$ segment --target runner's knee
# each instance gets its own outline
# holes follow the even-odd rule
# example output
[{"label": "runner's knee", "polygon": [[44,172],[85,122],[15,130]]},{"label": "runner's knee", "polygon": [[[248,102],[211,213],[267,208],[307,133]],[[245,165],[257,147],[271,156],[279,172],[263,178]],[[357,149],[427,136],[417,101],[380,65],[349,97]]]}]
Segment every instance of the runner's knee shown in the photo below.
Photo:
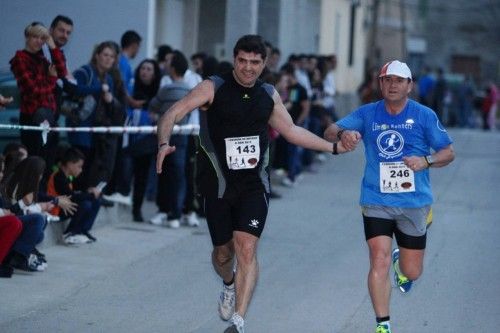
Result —
[{"label": "runner's knee", "polygon": [[214,249],[212,253],[212,257],[215,264],[219,266],[223,266],[230,262],[233,258],[234,254],[234,252],[230,246],[221,246],[214,248]]},{"label": "runner's knee", "polygon": [[390,254],[386,251],[375,251],[377,252],[372,252],[370,256],[370,260],[372,269],[379,272],[383,272],[388,271],[389,268],[391,263],[391,258]]},{"label": "runner's knee", "polygon": [[400,261],[400,267],[401,271],[408,279],[413,280],[413,281],[418,279],[421,275],[423,271],[423,264],[421,263],[407,263]]}]

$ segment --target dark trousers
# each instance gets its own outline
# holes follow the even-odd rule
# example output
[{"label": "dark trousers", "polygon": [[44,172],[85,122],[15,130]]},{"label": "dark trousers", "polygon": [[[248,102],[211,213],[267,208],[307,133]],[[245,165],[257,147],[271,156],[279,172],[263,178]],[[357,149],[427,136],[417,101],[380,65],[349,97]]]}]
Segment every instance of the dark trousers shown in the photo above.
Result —
[{"label": "dark trousers", "polygon": [[149,171],[154,154],[145,154],[133,158],[133,176],[134,180],[133,191],[133,196],[132,200],[133,204],[133,213],[140,213],[141,209],[143,203],[149,176]]},{"label": "dark trousers", "polygon": [[303,148],[293,144],[287,142],[287,164],[288,178],[294,182],[296,176],[301,173],[302,169],[302,162]]},{"label": "dark trousers", "polygon": [[110,195],[117,192],[125,196],[129,196],[131,189],[131,180],[133,171],[132,170],[133,167],[132,158],[128,152],[122,146],[123,137],[118,135],[117,142],[117,147],[114,167],[111,180],[104,190],[105,194]]},{"label": "dark trousers", "polygon": [[115,159],[118,142],[118,137],[113,134],[108,134],[94,133],[92,137],[92,146],[90,154],[90,160],[88,163],[90,167],[87,180],[87,185],[90,187],[96,187],[101,181],[110,182],[115,164]]},{"label": "dark trousers", "polygon": [[69,224],[66,229],[65,233],[81,234],[90,231],[94,223],[100,208],[100,200],[95,198],[91,199],[85,199],[77,202],[78,206],[76,213],[72,216]]},{"label": "dark trousers", "polygon": [[[317,135],[318,136],[322,137],[321,124],[321,119],[315,115],[311,115],[309,118],[308,127],[307,127],[309,131]],[[305,167],[312,165],[314,161],[315,151],[308,149],[304,149],[303,151],[302,162]]]},{"label": "dark trousers", "polygon": [[173,135],[170,141],[171,144],[176,146],[176,151],[165,158],[162,171],[158,178],[157,203],[160,212],[168,213],[168,219],[179,219],[182,214],[182,210],[186,194],[186,169],[187,136],[183,135]]},{"label": "dark trousers", "polygon": [[186,194],[184,202],[184,212],[187,213],[195,211],[200,213],[200,206],[196,192],[197,192],[195,179],[196,177],[196,173],[197,161],[196,154],[198,147],[198,140],[196,136],[190,135],[188,138],[188,142],[186,156]]},{"label": "dark trousers", "polygon": [[15,252],[19,253],[26,257],[29,257],[36,245],[42,242],[44,237],[44,230],[46,226],[46,220],[42,214],[29,214],[27,215],[18,216],[19,220],[22,222],[23,228],[21,233],[14,244],[12,248]]},{"label": "dark trousers", "polygon": [[[47,179],[52,171],[52,167],[55,163],[56,154],[56,150],[59,138],[59,134],[56,132],[50,132],[47,136],[47,142],[43,145],[42,135],[42,131],[22,130],[20,132],[20,137],[21,143],[27,147],[29,157],[30,156],[38,156],[43,158],[46,163],[45,176]],[[30,115],[22,113],[20,114],[19,123],[20,125],[35,126],[39,126],[45,120],[49,121],[50,126],[57,125],[55,124],[53,111],[49,109],[38,109],[35,113]]]}]

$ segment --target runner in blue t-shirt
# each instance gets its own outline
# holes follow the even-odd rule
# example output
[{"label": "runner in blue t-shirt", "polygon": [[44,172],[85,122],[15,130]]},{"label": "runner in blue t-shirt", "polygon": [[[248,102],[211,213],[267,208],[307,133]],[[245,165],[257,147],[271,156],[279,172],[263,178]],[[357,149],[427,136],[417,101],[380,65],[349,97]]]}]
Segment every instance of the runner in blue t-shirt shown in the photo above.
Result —
[{"label": "runner in blue t-shirt", "polygon": [[395,235],[398,247],[392,251],[392,261],[395,272],[394,276],[397,285],[402,292],[409,291],[413,282],[421,275],[426,241],[426,229],[432,218],[431,204],[433,200],[429,176],[429,167],[446,167],[454,158],[452,141],[433,110],[408,98],[413,86],[411,72],[407,65],[398,61],[391,61],[382,67],[379,77],[379,83],[384,100],[364,105],[328,128],[325,132],[325,138],[331,141],[341,140],[346,149],[353,150],[362,139],[364,144],[366,163],[361,188],[360,203],[362,207],[365,234],[370,254],[370,269],[368,277],[369,290],[377,322],[376,333],[390,333],[389,308],[391,287],[389,277],[391,258],[392,236]]}]

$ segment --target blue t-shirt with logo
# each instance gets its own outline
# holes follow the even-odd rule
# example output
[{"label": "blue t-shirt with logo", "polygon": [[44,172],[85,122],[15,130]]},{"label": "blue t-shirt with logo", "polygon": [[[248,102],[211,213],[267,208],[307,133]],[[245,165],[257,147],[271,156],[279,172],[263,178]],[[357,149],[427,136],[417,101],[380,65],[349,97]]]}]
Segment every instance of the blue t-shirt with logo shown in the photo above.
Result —
[{"label": "blue t-shirt with logo", "polygon": [[349,115],[337,122],[339,127],[360,132],[364,143],[366,163],[361,188],[360,205],[378,205],[391,207],[416,208],[432,204],[433,200],[430,183],[429,170],[425,169],[414,173],[415,191],[400,193],[381,193],[380,168],[382,162],[399,162],[403,160],[403,156],[428,156],[431,152],[431,148],[435,151],[439,151],[453,142],[437,117],[434,111],[412,100],[408,100],[404,109],[397,115],[391,115],[386,110],[384,100],[364,105],[359,108]]}]

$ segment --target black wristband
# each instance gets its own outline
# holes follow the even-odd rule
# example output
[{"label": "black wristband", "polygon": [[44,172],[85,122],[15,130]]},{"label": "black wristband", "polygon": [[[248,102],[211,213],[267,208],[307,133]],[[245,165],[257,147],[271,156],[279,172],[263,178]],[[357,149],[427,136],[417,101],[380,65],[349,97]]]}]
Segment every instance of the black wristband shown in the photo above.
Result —
[{"label": "black wristband", "polygon": [[162,146],[168,145],[168,142],[164,142],[160,144],[159,143],[159,148],[164,147]]},{"label": "black wristband", "polygon": [[345,130],[346,129],[342,129],[338,131],[337,134],[337,139],[340,140],[341,140],[341,136],[342,134]]},{"label": "black wristband", "polygon": [[334,142],[333,145],[333,149],[332,154],[334,155],[338,155],[337,144],[337,142]]}]

